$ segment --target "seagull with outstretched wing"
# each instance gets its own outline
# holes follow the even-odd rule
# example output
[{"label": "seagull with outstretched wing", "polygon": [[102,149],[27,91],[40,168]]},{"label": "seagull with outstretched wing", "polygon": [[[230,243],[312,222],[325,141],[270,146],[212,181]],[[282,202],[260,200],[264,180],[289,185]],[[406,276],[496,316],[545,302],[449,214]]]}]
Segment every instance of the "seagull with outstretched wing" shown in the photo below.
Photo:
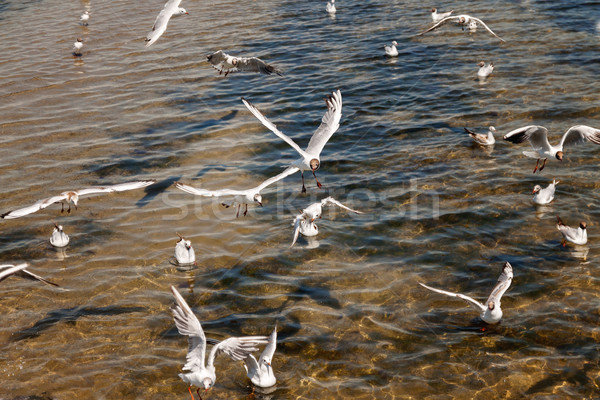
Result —
[{"label": "seagull with outstretched wing", "polygon": [[171,17],[175,15],[190,15],[184,8],[178,6],[182,0],[170,0],[165,3],[164,7],[156,18],[152,30],[148,34],[145,40],[147,47],[151,45],[166,31],[168,23]]},{"label": "seagull with outstretched wing", "polygon": [[246,369],[247,375],[253,384],[259,387],[266,388],[273,386],[276,382],[272,366],[272,359],[276,349],[277,333],[277,325],[275,325],[273,331],[269,337],[268,342],[263,351],[258,361],[251,353],[244,361],[244,368]]},{"label": "seagull with outstretched wing", "polygon": [[266,63],[260,59],[255,57],[237,57],[231,56],[221,50],[219,50],[214,53],[207,56],[209,62],[221,75],[224,71],[226,77],[230,72],[256,72],[268,75],[274,73],[282,77],[282,71],[271,65]]},{"label": "seagull with outstretched wing", "polygon": [[453,21],[462,26],[466,27],[472,31],[476,29],[478,23],[482,26],[495,37],[504,42],[506,41],[500,37],[489,28],[481,19],[464,14],[465,15],[449,16],[440,20],[424,32],[417,34],[420,36],[435,29],[449,21]]}]

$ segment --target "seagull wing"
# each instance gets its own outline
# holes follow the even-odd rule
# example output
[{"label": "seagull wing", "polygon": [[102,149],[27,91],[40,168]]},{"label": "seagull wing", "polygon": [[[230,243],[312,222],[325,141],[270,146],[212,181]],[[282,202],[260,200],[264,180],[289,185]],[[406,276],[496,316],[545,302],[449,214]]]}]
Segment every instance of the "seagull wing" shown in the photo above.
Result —
[{"label": "seagull wing", "polygon": [[161,11],[157,17],[151,30],[148,34],[146,38],[146,48],[152,44],[166,31],[168,23],[171,17],[178,7],[182,0],[169,0]]},{"label": "seagull wing", "polygon": [[478,18],[474,17],[469,17],[479,23],[489,32],[494,36],[503,42],[505,42],[505,40],[500,37],[491,30],[483,21]]},{"label": "seagull wing", "polygon": [[516,129],[508,133],[504,136],[504,140],[514,143],[521,143],[528,140],[534,150],[550,150],[551,146],[548,141],[547,136],[548,132],[545,127],[532,125]]},{"label": "seagull wing", "polygon": [[25,269],[23,269],[20,271],[16,273],[21,277],[31,280],[37,280],[50,285],[54,286],[59,287],[59,285],[51,281],[47,280],[44,278]]},{"label": "seagull wing", "polygon": [[153,184],[157,181],[153,180],[148,180],[146,181],[139,181],[131,182],[108,186],[102,186],[92,187],[76,191],[79,196],[81,196],[98,193],[107,193],[118,192],[137,189],[145,187]]},{"label": "seagull wing", "polygon": [[246,369],[247,375],[250,378],[257,375],[259,370],[259,365],[257,361],[253,355],[249,354],[244,361],[244,368]]},{"label": "seagull wing", "polygon": [[182,369],[192,371],[204,368],[204,362],[206,347],[206,339],[201,324],[179,292],[171,285],[171,290],[175,298],[177,305],[172,308],[173,317],[177,328],[180,334],[188,337],[188,352],[186,358],[186,363]]},{"label": "seagull wing", "polygon": [[573,240],[577,240],[578,236],[578,228],[575,228],[565,225],[558,215],[557,217],[557,228],[566,239]]},{"label": "seagull wing", "polygon": [[271,334],[268,339],[268,342],[263,351],[259,360],[262,363],[265,358],[272,359],[275,351],[276,350],[277,332],[277,326],[276,324],[273,331]]},{"label": "seagull wing", "polygon": [[280,76],[282,76],[282,71],[266,63],[260,59],[255,57],[248,58],[238,58],[237,61],[236,68],[240,71],[257,72],[268,75],[275,73]]},{"label": "seagull wing", "polygon": [[312,155],[318,156],[333,134],[337,131],[342,114],[342,98],[340,90],[336,90],[329,97],[325,99],[328,109],[323,117],[320,125],[313,135],[307,147],[306,152]]},{"label": "seagull wing", "polygon": [[301,213],[300,215],[296,216],[296,217],[294,221],[294,232],[293,241],[291,245],[290,244],[290,249],[295,244],[298,238],[300,229],[300,224],[304,219],[304,218]]},{"label": "seagull wing", "polygon": [[10,276],[21,270],[25,269],[28,265],[27,263],[23,263],[16,266],[12,265],[1,265],[0,268],[0,282]]},{"label": "seagull wing", "polygon": [[283,133],[269,120],[253,105],[249,102],[243,98],[242,100],[245,105],[263,125],[269,129],[279,137],[289,144],[292,147],[303,157],[306,155],[306,152],[301,149],[293,140]]},{"label": "seagull wing", "polygon": [[328,197],[324,199],[323,199],[321,203],[322,206],[329,205],[331,204],[336,205],[351,212],[362,214],[363,212],[352,209],[344,205],[332,197]]},{"label": "seagull wing", "polygon": [[477,310],[481,312],[485,311],[486,307],[484,305],[470,297],[459,293],[455,293],[442,290],[433,288],[419,282],[420,285],[432,291],[446,295],[452,297],[456,297],[464,300]]},{"label": "seagull wing", "polygon": [[21,217],[38,211],[49,206],[50,205],[61,201],[66,199],[66,195],[60,195],[40,200],[34,204],[20,209],[10,211],[1,215],[0,217],[4,219],[12,219]]},{"label": "seagull wing", "polygon": [[215,69],[220,70],[223,68],[223,64],[227,57],[227,54],[222,51],[223,50],[219,50],[209,55],[208,54],[207,58],[209,62]]},{"label": "seagull wing", "polygon": [[561,148],[565,145],[571,145],[582,144],[588,141],[596,144],[600,144],[600,129],[596,129],[588,126],[582,125],[578,125],[570,128],[563,136],[560,143]]},{"label": "seagull wing", "polygon": [[221,352],[226,354],[235,361],[239,361],[243,360],[251,353],[259,350],[257,346],[261,344],[267,344],[267,336],[249,336],[247,337],[231,337],[221,342],[213,347],[209,356],[207,363],[209,366],[214,365],[214,361],[217,355],[221,353]]},{"label": "seagull wing", "polygon": [[495,305],[499,307],[501,298],[506,291],[510,286],[512,281],[513,275],[513,270],[511,264],[508,262],[506,262],[503,268],[503,270],[498,280],[496,285],[492,291],[486,302],[488,305],[492,300]]},{"label": "seagull wing", "polygon": [[176,185],[177,188],[188,193],[201,196],[212,197],[230,196],[245,195],[247,191],[239,190],[226,189],[211,191],[204,189],[200,189],[196,188],[177,182]]},{"label": "seagull wing", "polygon": [[460,16],[450,16],[445,18],[444,18],[439,21],[424,32],[418,34],[417,36],[420,36],[435,29],[446,22],[452,19],[454,19],[458,20]]},{"label": "seagull wing", "polygon": [[257,187],[254,189],[258,192],[259,192],[266,187],[300,170],[296,167],[289,167],[281,173],[277,175],[266,180]]}]

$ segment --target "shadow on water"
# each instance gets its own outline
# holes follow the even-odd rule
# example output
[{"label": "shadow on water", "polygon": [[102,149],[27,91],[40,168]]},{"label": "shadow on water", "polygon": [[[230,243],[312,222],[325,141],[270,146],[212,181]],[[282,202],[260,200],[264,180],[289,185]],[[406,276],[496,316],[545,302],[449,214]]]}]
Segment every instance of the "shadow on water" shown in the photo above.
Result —
[{"label": "shadow on water", "polygon": [[72,323],[77,321],[80,317],[105,315],[108,316],[147,311],[142,307],[118,307],[108,306],[106,307],[76,307],[68,309],[62,309],[49,312],[46,317],[38,321],[31,327],[16,333],[14,337],[13,341],[19,341],[38,337],[42,332],[60,322]]},{"label": "shadow on water", "polygon": [[157,182],[154,184],[145,188],[146,195],[135,203],[137,207],[144,207],[150,202],[157,196],[175,183],[181,179],[181,176],[173,176]]},{"label": "shadow on water", "polygon": [[[563,369],[559,372],[551,375],[539,381],[531,386],[525,393],[527,395],[533,395],[542,392],[547,392],[551,389],[566,382],[583,387],[590,388],[586,396],[591,396],[595,393],[591,388],[593,384],[592,380],[587,376],[587,372],[594,369],[595,365],[591,363],[585,363],[582,368],[568,367]],[[554,390],[550,391],[554,393]]]}]

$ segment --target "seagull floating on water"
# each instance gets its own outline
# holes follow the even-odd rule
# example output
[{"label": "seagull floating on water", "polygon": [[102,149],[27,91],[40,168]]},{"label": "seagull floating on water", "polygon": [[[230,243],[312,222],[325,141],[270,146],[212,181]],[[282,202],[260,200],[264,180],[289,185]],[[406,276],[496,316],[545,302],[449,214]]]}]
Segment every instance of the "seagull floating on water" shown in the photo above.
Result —
[{"label": "seagull floating on water", "polygon": [[481,145],[491,145],[495,144],[495,141],[494,134],[496,131],[495,127],[491,126],[490,126],[487,134],[480,134],[470,130],[469,129],[465,127],[464,129],[475,142]]},{"label": "seagull floating on water", "polygon": [[322,119],[322,122],[313,135],[306,150],[302,150],[293,140],[283,133],[253,105],[242,97],[243,102],[246,106],[262,124],[286,142],[300,154],[302,158],[292,163],[291,166],[300,170],[302,174],[302,193],[306,192],[304,181],[304,170],[311,170],[319,188],[323,187],[316,177],[315,171],[320,167],[320,154],[326,144],[331,137],[338,129],[342,113],[342,99],[341,92],[338,90],[325,99],[328,109]]},{"label": "seagull floating on water", "polygon": [[244,368],[246,369],[247,375],[253,384],[259,387],[266,388],[275,385],[276,381],[271,363],[276,348],[277,334],[277,325],[275,325],[273,331],[269,337],[268,342],[261,355],[258,362],[252,354],[249,354],[244,361]]},{"label": "seagull floating on water", "polygon": [[200,397],[200,388],[204,389],[205,393],[216,383],[216,373],[214,363],[216,357],[221,351],[235,361],[245,360],[251,352],[258,351],[258,345],[267,343],[267,336],[231,337],[224,340],[213,346],[205,366],[206,344],[206,338],[200,323],[186,302],[175,287],[171,286],[171,290],[175,298],[177,305],[172,308],[173,317],[178,331],[181,335],[188,336],[188,352],[183,370],[188,372],[179,374],[182,380],[189,384],[188,390],[193,400],[195,400],[190,387],[197,386],[196,392]]},{"label": "seagull floating on water", "polygon": [[63,192],[59,195],[37,201],[37,202],[30,206],[8,212],[1,215],[0,218],[9,219],[18,218],[38,211],[47,207],[52,204],[60,202],[61,204],[61,213],[63,212],[65,203],[69,203],[68,214],[71,210],[71,202],[77,210],[79,197],[81,196],[99,193],[109,193],[118,192],[142,188],[151,185],[157,181],[153,180],[148,180],[146,181],[139,181],[119,184],[111,186],[107,186],[91,187],[86,189],[75,191],[67,191]]},{"label": "seagull floating on water", "polygon": [[83,26],[87,26],[88,25],[88,21],[90,17],[89,13],[88,11],[84,11],[84,12],[80,17],[80,21]]},{"label": "seagull floating on water", "polygon": [[503,268],[503,270],[492,292],[484,305],[470,297],[459,293],[455,293],[433,288],[419,282],[420,285],[432,291],[453,297],[457,297],[462,299],[480,312],[480,317],[485,323],[492,324],[498,323],[501,319],[503,314],[501,308],[501,298],[511,284],[513,276],[513,271],[510,263],[506,262]]},{"label": "seagull floating on water", "polygon": [[418,34],[418,36],[422,35],[435,29],[445,23],[449,21],[453,21],[464,27],[466,27],[470,30],[475,30],[477,26],[477,23],[481,24],[484,28],[494,36],[503,42],[505,42],[505,40],[501,38],[496,34],[481,20],[477,18],[467,15],[460,15],[456,16],[452,16],[446,17],[442,19],[435,24],[424,32]]},{"label": "seagull floating on water", "polygon": [[384,48],[386,56],[395,57],[399,55],[398,51],[396,47],[397,46],[397,42],[395,41],[393,41],[391,46],[385,45],[384,44]]},{"label": "seagull floating on water", "polygon": [[166,31],[168,23],[170,19],[173,15],[190,15],[184,8],[178,6],[182,0],[169,0],[164,6],[155,20],[154,24],[151,31],[148,34],[145,40],[147,47],[151,45]]},{"label": "seagull floating on water", "polygon": [[233,200],[230,204],[222,203],[222,205],[228,208],[237,204],[238,206],[236,217],[239,217],[241,205],[245,205],[244,217],[247,213],[249,203],[256,203],[261,207],[263,206],[262,201],[261,191],[268,186],[298,171],[299,169],[295,167],[289,167],[281,173],[265,181],[258,186],[253,188],[244,190],[224,189],[211,191],[204,189],[200,189],[176,182],[176,187],[179,189],[188,193],[201,196],[212,197],[233,196]]},{"label": "seagull floating on water", "polygon": [[448,11],[450,12],[438,13],[436,8],[432,8],[431,11],[431,16],[433,23],[436,23],[443,19],[448,17],[452,14],[454,10]]},{"label": "seagull floating on water", "polygon": [[55,223],[54,225],[55,227],[53,231],[52,235],[50,238],[50,242],[52,246],[60,248],[63,247],[67,246],[70,240],[69,236],[65,233],[64,233],[62,225],[59,225]]},{"label": "seagull floating on water", "polygon": [[194,250],[191,245],[191,241],[187,240],[182,236],[178,232],[177,234],[180,239],[176,244],[175,251],[175,257],[179,265],[187,265],[195,263],[195,254]]},{"label": "seagull floating on water", "polygon": [[256,72],[268,75],[274,73],[282,77],[282,71],[266,63],[260,59],[255,57],[234,57],[227,54],[220,50],[219,50],[214,53],[207,56],[209,62],[220,74],[225,72],[225,76],[232,72],[242,71],[243,72]]},{"label": "seagull floating on water", "polygon": [[568,145],[571,146],[588,142],[600,144],[600,130],[584,125],[572,126],[562,137],[560,142],[556,147],[549,144],[547,136],[548,132],[546,128],[542,126],[531,125],[516,129],[508,133],[504,136],[504,140],[514,143],[521,143],[528,140],[534,151],[524,151],[523,154],[528,157],[537,159],[536,165],[533,171],[534,174],[538,169],[540,159],[543,159],[543,163],[539,170],[540,171],[544,169],[546,162],[548,158],[555,158],[562,162],[564,146]]},{"label": "seagull floating on water", "polygon": [[532,201],[539,205],[544,205],[548,204],[553,201],[555,192],[556,186],[560,181],[553,180],[553,182],[549,184],[547,188],[543,188],[539,185],[534,186],[532,194],[534,195]]},{"label": "seagull floating on water", "polygon": [[331,1],[327,3],[326,7],[326,11],[331,14],[332,14],[336,13],[335,0],[329,0]]},{"label": "seagull floating on water", "polygon": [[577,245],[585,245],[587,242],[587,223],[583,221],[580,224],[578,228],[570,227],[564,224],[560,217],[557,214],[557,229],[560,231],[564,238],[562,243],[564,247],[567,241]]},{"label": "seagull floating on water", "polygon": [[82,54],[81,50],[83,46],[83,42],[81,38],[77,38],[76,42],[74,42],[73,47],[73,55],[76,56],[81,56]]},{"label": "seagull floating on water", "polygon": [[56,286],[58,287],[59,285],[43,278],[25,269],[25,268],[29,267],[27,263],[23,263],[16,266],[10,264],[0,265],[0,282],[12,275],[16,275],[23,278],[31,280],[37,280],[50,285]]},{"label": "seagull floating on water", "polygon": [[477,73],[478,77],[481,78],[486,78],[490,75],[491,75],[494,69],[494,65],[491,61],[486,67],[485,62],[481,61],[478,65],[480,67]]}]

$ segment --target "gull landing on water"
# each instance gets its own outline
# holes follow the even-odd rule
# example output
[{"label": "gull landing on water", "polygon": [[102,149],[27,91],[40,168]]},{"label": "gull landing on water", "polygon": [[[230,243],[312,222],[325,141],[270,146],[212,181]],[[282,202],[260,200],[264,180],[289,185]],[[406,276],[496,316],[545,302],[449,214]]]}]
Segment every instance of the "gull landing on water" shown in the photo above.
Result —
[{"label": "gull landing on water", "polygon": [[194,250],[191,245],[191,241],[187,240],[182,236],[178,232],[177,234],[180,239],[176,244],[175,251],[175,257],[179,265],[189,265],[195,263],[195,254]]},{"label": "gull landing on water", "polygon": [[182,380],[189,384],[188,391],[194,400],[191,387],[197,386],[196,392],[200,397],[200,388],[204,389],[205,393],[213,386],[216,380],[216,373],[214,362],[217,355],[222,351],[235,361],[245,360],[251,352],[258,351],[258,345],[267,343],[267,336],[231,337],[213,346],[205,365],[206,351],[206,338],[199,321],[175,287],[171,286],[171,290],[175,298],[177,305],[172,310],[174,321],[179,333],[188,337],[188,352],[183,370],[188,372],[179,374]]},{"label": "gull landing on water", "polygon": [[99,193],[109,193],[118,192],[142,188],[151,185],[157,181],[153,180],[148,180],[146,181],[139,181],[120,184],[109,186],[105,186],[93,187],[76,191],[70,191],[62,192],[60,195],[40,200],[34,204],[30,206],[8,212],[1,215],[0,218],[7,219],[12,219],[21,217],[36,212],[49,206],[52,204],[60,202],[61,204],[61,213],[64,212],[64,207],[65,203],[69,204],[68,213],[71,211],[71,202],[77,210],[78,202],[80,196]]},{"label": "gull landing on water", "polygon": [[555,192],[556,186],[560,181],[553,180],[553,182],[549,184],[547,188],[543,188],[539,185],[534,186],[532,194],[534,195],[532,201],[536,204],[540,205],[544,205],[548,204],[553,201]]},{"label": "gull landing on water", "polygon": [[385,45],[384,44],[384,48],[386,56],[395,57],[399,55],[398,51],[396,47],[397,46],[397,42],[395,41],[393,41],[391,46]]},{"label": "gull landing on water", "polygon": [[326,11],[331,14],[335,14],[337,10],[336,9],[335,4],[335,0],[329,0],[331,1],[327,3],[326,7]]},{"label": "gull landing on water", "polygon": [[513,276],[513,271],[510,263],[506,262],[496,285],[487,300],[485,305],[468,296],[459,293],[455,293],[433,288],[419,282],[420,285],[434,292],[446,295],[452,297],[457,297],[464,300],[470,305],[479,311],[480,311],[480,317],[485,323],[492,324],[498,323],[501,319],[503,314],[501,308],[501,298],[511,284]]},{"label": "gull landing on water", "polygon": [[587,242],[587,223],[583,221],[580,224],[578,228],[570,227],[564,224],[560,217],[557,214],[557,228],[563,236],[563,240],[562,245],[565,246],[567,241],[577,245],[585,245]]},{"label": "gull landing on water", "polygon": [[432,8],[431,11],[431,16],[433,23],[436,23],[443,19],[448,17],[452,14],[454,10],[452,10],[448,12],[442,13],[438,13],[436,8]]},{"label": "gull landing on water", "polygon": [[178,6],[182,0],[169,0],[156,18],[152,30],[148,34],[145,40],[146,44],[145,46],[147,47],[151,45],[166,31],[168,23],[171,17],[175,15],[190,15],[184,8]]},{"label": "gull landing on water", "polygon": [[524,151],[523,154],[528,157],[537,159],[536,165],[532,173],[538,171],[539,161],[544,159],[539,171],[543,170],[548,158],[555,158],[562,162],[563,158],[563,150],[566,145],[570,146],[590,142],[596,144],[600,144],[600,129],[596,129],[585,125],[578,125],[570,128],[562,137],[560,142],[556,147],[549,144],[547,136],[548,132],[546,128],[542,126],[528,126],[516,129],[508,133],[504,136],[504,140],[514,143],[521,143],[528,140],[534,151]]},{"label": "gull landing on water", "polygon": [[494,65],[491,61],[486,67],[485,62],[482,61],[476,65],[480,67],[478,71],[477,75],[480,79],[484,79],[491,75],[494,69]]},{"label": "gull landing on water", "polygon": [[275,325],[273,331],[269,337],[268,342],[263,351],[258,361],[255,358],[251,353],[244,361],[244,368],[246,369],[247,375],[253,384],[259,387],[266,388],[275,385],[276,381],[271,363],[276,348],[277,332],[277,325]]},{"label": "gull landing on water", "polygon": [[250,189],[244,190],[223,189],[211,191],[203,189],[196,188],[176,182],[176,187],[179,189],[188,193],[201,196],[212,197],[233,196],[233,200],[230,204],[222,203],[222,205],[228,208],[236,204],[238,205],[236,217],[239,217],[241,205],[245,205],[244,217],[247,213],[249,203],[256,203],[262,208],[262,197],[260,193],[264,188],[298,171],[299,169],[295,167],[289,167],[281,173],[265,181],[258,186]]},{"label": "gull landing on water", "polygon": [[445,23],[449,21],[453,21],[457,23],[463,27],[463,29],[466,27],[472,31],[476,29],[478,23],[482,26],[495,37],[504,42],[506,41],[501,38],[492,31],[484,22],[477,18],[466,15],[460,15],[456,16],[451,16],[444,18],[439,21],[434,25],[425,31],[417,35],[420,36],[435,29]]},{"label": "gull landing on water", "polygon": [[55,223],[54,225],[55,227],[51,236],[50,241],[51,245],[59,248],[67,246],[70,240],[69,236],[65,233],[64,233],[62,225],[59,225]]},{"label": "gull landing on water", "polygon": [[296,150],[302,158],[292,163],[291,167],[299,169],[302,174],[302,193],[306,193],[306,189],[304,183],[304,171],[311,170],[319,188],[323,187],[316,177],[315,171],[320,167],[320,154],[324,147],[331,137],[338,130],[342,112],[342,99],[341,92],[338,90],[330,95],[325,101],[327,105],[327,111],[323,117],[320,125],[315,132],[310,140],[306,150],[302,150],[293,140],[283,133],[253,105],[242,97],[242,100],[245,105],[263,125],[269,129]]},{"label": "gull landing on water", "polygon": [[495,144],[495,141],[494,134],[496,130],[493,126],[489,126],[489,130],[487,135],[483,134],[476,133],[472,131],[465,127],[464,129],[475,142],[481,145],[488,146],[486,145],[491,145]]},{"label": "gull landing on water", "polygon": [[220,50],[206,57],[213,67],[213,68],[219,71],[219,75],[225,71],[225,78],[229,73],[238,71],[247,72],[256,72],[268,75],[274,73],[282,77],[282,71],[266,63],[260,59],[255,57],[234,57],[227,54]]},{"label": "gull landing on water", "polygon": [[4,265],[0,265],[0,282],[12,275],[16,275],[22,278],[33,280],[37,280],[49,285],[58,286],[57,284],[47,280],[25,269],[29,266],[26,262],[17,266],[8,264]]}]

